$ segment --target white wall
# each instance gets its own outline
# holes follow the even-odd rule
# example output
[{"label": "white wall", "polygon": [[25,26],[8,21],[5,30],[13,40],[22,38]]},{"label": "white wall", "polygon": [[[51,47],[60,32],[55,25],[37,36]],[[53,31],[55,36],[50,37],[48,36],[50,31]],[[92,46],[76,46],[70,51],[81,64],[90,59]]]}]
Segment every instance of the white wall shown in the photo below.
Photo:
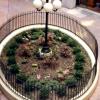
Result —
[{"label": "white wall", "polygon": [[63,7],[71,9],[76,7],[76,0],[62,0],[62,5]]}]

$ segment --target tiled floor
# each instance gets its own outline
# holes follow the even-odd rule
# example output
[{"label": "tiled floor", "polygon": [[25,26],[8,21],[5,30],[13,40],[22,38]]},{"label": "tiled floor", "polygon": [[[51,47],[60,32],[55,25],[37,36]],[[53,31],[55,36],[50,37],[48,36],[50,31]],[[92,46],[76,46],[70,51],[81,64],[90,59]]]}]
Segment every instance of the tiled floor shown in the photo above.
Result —
[{"label": "tiled floor", "polygon": [[0,100],[8,100],[2,93],[0,90]]},{"label": "tiled floor", "polygon": [[[64,8],[63,8],[58,12],[62,12],[68,14],[73,17],[80,21],[81,25],[82,24],[90,30],[96,38],[99,45],[99,52],[100,50],[100,13],[96,13],[89,10],[82,8],[78,7],[76,8],[71,10]],[[3,23],[10,17],[18,13],[25,12],[27,11],[34,10],[34,9],[32,5],[32,0],[4,0],[0,0],[0,25],[2,25],[2,23]],[[100,78],[98,84],[98,85],[93,95],[90,99],[91,100],[100,100],[100,96],[99,98],[100,92]],[[5,96],[0,92],[0,100],[7,100]],[[99,61],[100,59],[100,52],[99,54]],[[7,2],[9,1],[9,3]],[[9,10],[8,8],[9,6]]]},{"label": "tiled floor", "polygon": [[100,13],[100,8],[96,7],[95,8],[91,8],[89,7],[88,9],[95,11]]}]

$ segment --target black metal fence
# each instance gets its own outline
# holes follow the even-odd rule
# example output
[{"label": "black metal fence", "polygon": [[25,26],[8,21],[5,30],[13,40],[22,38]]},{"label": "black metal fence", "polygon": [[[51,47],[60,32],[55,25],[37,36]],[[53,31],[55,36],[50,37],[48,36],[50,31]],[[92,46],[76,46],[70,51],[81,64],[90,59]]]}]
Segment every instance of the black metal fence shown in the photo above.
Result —
[{"label": "black metal fence", "polygon": [[[90,47],[93,52],[95,56],[96,60],[97,61],[97,60],[98,54],[98,49],[97,42],[94,36],[89,32],[87,28],[83,27],[78,21],[63,14],[55,13],[49,13],[49,25],[51,25],[63,28],[72,32],[79,37]],[[45,24],[45,12],[29,12],[21,14],[15,16],[11,18],[4,24],[0,27],[0,41],[1,41],[8,35],[15,30],[19,29],[19,28],[31,25],[36,25],[40,24],[41,25]],[[50,93],[49,92],[49,97],[51,97],[47,100],[66,100],[73,99],[73,100],[80,97],[82,95],[89,89],[93,82],[95,78],[96,74],[96,69],[97,71],[96,65],[97,67],[97,62],[96,62],[94,66],[93,67],[90,72],[87,72],[84,76],[83,74],[83,78],[77,82],[78,87],[73,88],[69,88],[67,85],[65,91],[66,95],[61,98],[60,97],[56,95],[56,90],[55,92],[53,87]],[[26,83],[22,84],[24,85],[19,85],[14,82],[15,78],[16,80],[16,75],[12,75],[7,69],[7,66],[4,66],[2,62],[0,63],[0,67],[5,77],[8,81],[7,83],[3,76],[0,76],[0,77],[3,81],[13,92],[22,97],[25,99],[29,98],[33,100],[39,100],[39,93],[38,88],[36,88],[34,89],[38,92],[31,92],[33,93],[27,92],[27,94],[24,90],[25,86]],[[12,86],[12,87],[9,85],[10,83]],[[44,100],[43,98],[42,100]],[[84,83],[86,84],[83,84]],[[87,84],[89,85],[86,85]],[[60,86],[59,87],[60,89]]]}]

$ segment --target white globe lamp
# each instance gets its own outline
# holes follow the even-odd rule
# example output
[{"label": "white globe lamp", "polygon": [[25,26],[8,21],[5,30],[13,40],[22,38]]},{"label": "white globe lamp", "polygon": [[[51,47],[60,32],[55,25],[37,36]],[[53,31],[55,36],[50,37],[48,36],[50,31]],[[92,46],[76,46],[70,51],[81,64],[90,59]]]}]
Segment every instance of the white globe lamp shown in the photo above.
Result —
[{"label": "white globe lamp", "polygon": [[46,12],[50,12],[53,11],[53,5],[50,3],[45,3],[44,5],[44,9]]},{"label": "white globe lamp", "polygon": [[62,5],[61,1],[59,0],[54,0],[53,5],[54,9],[60,9]]},{"label": "white globe lamp", "polygon": [[38,9],[41,9],[42,7],[42,1],[40,0],[34,0],[33,2],[33,6]]}]

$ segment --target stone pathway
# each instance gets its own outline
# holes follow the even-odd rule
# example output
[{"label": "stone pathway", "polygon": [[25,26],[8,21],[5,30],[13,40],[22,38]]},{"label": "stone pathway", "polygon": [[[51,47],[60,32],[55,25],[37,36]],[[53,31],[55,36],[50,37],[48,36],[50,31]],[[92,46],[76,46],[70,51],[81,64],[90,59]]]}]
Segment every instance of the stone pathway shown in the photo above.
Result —
[{"label": "stone pathway", "polygon": [[2,93],[0,90],[0,100],[8,100]]},{"label": "stone pathway", "polygon": [[[95,13],[95,12],[82,8],[78,7],[76,8],[71,10],[69,9],[63,8],[60,10],[58,11],[62,13],[68,14],[72,17],[73,17],[78,20],[79,20],[81,24],[88,28],[96,38],[99,45],[99,52],[100,50],[100,13]],[[34,10],[34,9],[32,5],[32,0],[20,0],[20,3],[19,0],[4,0],[0,0],[0,25],[2,25],[2,23],[3,23],[10,17],[18,13],[24,12],[32,10]],[[91,100],[100,100],[100,96],[99,98],[100,92],[100,76],[99,79],[98,85],[93,95],[90,99]],[[0,92],[0,100],[7,100],[5,96],[4,96],[2,92]],[[100,60],[100,52],[99,54],[99,62]],[[9,3],[7,2],[9,1]],[[9,6],[9,10],[8,8]]]}]

